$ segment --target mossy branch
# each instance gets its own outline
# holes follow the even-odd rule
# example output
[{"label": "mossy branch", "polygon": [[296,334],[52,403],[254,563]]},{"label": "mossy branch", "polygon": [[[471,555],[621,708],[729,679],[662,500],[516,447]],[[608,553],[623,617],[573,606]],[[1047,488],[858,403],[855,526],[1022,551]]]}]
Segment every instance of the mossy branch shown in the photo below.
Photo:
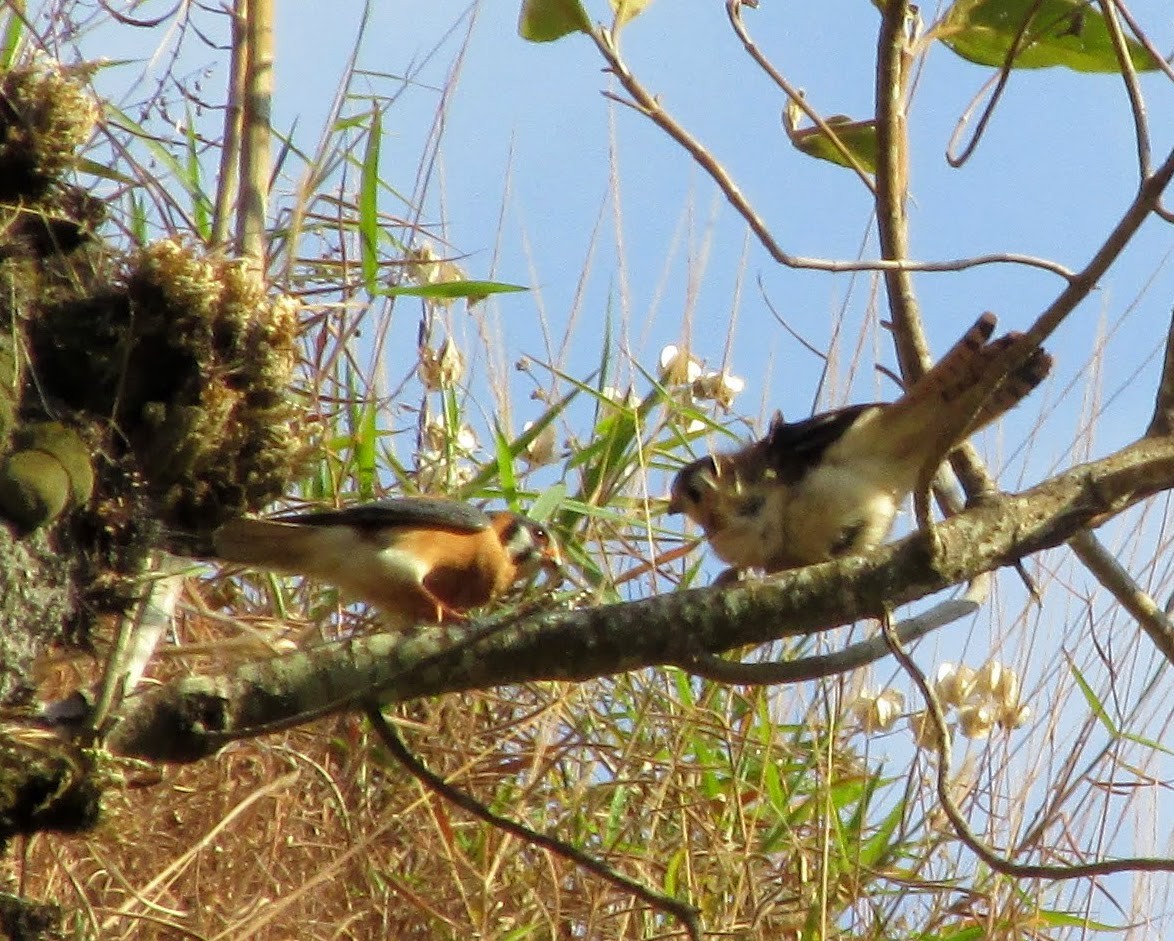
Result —
[{"label": "mossy branch", "polygon": [[386,634],[354,638],[313,650],[246,664],[228,675],[187,677],[148,697],[128,703],[108,743],[115,753],[161,761],[194,762],[232,741],[288,727],[331,712],[352,708],[365,697],[391,702],[458,691],[542,680],[584,681],[599,676],[663,664],[688,664],[694,655],[817,632],[873,616],[1062,543],[1085,527],[1096,527],[1137,502],[1174,486],[1174,438],[1145,439],[1098,461],[1080,465],[1024,493],[995,496],[933,528],[864,556],[797,570],[730,588],[696,589],[628,603],[545,613],[475,632],[464,642],[454,628],[426,628],[409,638]]}]

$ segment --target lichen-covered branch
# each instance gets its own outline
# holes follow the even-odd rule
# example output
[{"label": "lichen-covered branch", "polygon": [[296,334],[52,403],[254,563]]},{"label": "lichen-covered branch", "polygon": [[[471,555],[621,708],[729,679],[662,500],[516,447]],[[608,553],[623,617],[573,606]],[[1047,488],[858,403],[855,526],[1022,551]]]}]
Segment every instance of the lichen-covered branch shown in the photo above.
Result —
[{"label": "lichen-covered branch", "polygon": [[922,533],[864,556],[792,571],[729,588],[696,589],[629,603],[545,613],[476,632],[471,642],[461,642],[452,628],[423,629],[415,636],[378,635],[350,639],[306,652],[245,664],[231,674],[189,677],[126,704],[107,744],[115,753],[163,761],[196,761],[231,741],[283,728],[329,712],[347,709],[374,695],[386,702],[536,680],[578,681],[658,664],[686,662],[696,651],[713,652],[827,629],[878,614],[1064,542],[1084,528],[1096,526],[1144,498],[1174,486],[1174,439],[1145,439],[1103,459],[1078,466],[1024,493],[993,497],[935,527],[931,537]]}]

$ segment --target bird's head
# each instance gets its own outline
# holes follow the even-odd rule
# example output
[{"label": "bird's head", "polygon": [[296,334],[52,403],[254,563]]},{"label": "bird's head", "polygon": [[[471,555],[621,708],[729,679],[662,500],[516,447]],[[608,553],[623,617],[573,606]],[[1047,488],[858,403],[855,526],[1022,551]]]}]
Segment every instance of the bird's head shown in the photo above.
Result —
[{"label": "bird's head", "polygon": [[718,464],[713,456],[707,456],[688,464],[678,472],[672,483],[668,508],[670,514],[684,514],[707,531],[712,523],[714,505],[719,496],[719,484],[720,472]]},{"label": "bird's head", "polygon": [[542,571],[562,573],[563,562],[558,544],[545,526],[519,514],[508,512],[491,513],[493,525],[509,558],[516,570],[515,581],[523,581]]}]

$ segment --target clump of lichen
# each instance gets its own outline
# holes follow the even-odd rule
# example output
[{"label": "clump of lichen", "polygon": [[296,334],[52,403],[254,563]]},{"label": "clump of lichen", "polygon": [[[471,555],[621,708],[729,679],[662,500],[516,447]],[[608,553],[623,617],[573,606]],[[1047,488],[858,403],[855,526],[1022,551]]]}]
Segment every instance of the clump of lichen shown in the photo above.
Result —
[{"label": "clump of lichen", "polygon": [[51,392],[79,410],[112,417],[116,436],[111,446],[125,445],[135,457],[142,483],[165,527],[201,531],[279,496],[288,484],[301,449],[295,410],[288,399],[296,361],[297,305],[286,296],[269,297],[262,280],[245,263],[204,255],[178,239],[167,239],[144,248],[127,261],[121,288],[60,303],[46,312],[38,329],[37,357]]},{"label": "clump of lichen", "polygon": [[77,166],[79,149],[92,135],[98,116],[97,106],[79,82],[54,65],[44,64],[0,74],[0,335],[0,454],[9,446],[9,434],[15,426],[23,390],[22,335],[25,322],[32,319],[52,289],[53,280],[78,281],[69,259],[80,247],[94,241],[94,234],[105,216],[105,203],[63,179]]},{"label": "clump of lichen", "polygon": [[[63,70],[44,64],[0,74],[0,518],[0,566],[11,575],[0,609],[5,638],[0,655],[0,704],[18,703],[31,694],[29,671],[38,653],[72,633],[86,631],[92,560],[88,554],[69,550],[69,525],[62,525],[50,536],[48,528],[86,516],[92,493],[94,453],[105,435],[93,417],[71,413],[45,394],[30,337],[48,302],[63,294],[74,298],[105,283],[104,274],[117,270],[105,262],[107,251],[95,234],[107,211],[103,201],[69,181],[81,147],[92,133],[99,110],[78,80]],[[140,551],[118,554],[126,572],[143,556]]]},{"label": "clump of lichen", "polygon": [[77,163],[79,150],[93,132],[98,116],[97,106],[80,84],[57,67],[43,65],[12,70],[0,76],[0,201],[38,198]]},{"label": "clump of lichen", "polygon": [[288,399],[296,360],[297,306],[288,296],[268,296],[263,281],[244,263],[203,256],[177,240],[164,240],[146,248],[131,261],[127,292],[141,351],[135,360],[148,350],[170,366],[166,387],[158,381],[140,386],[139,395],[120,404],[121,419],[166,524],[186,529],[203,529],[279,496],[287,485],[301,450],[295,412]]},{"label": "clump of lichen", "polygon": [[245,264],[213,255],[179,239],[167,239],[127,255],[112,248],[97,235],[107,209],[101,199],[70,181],[81,147],[92,135],[99,111],[75,74],[48,64],[0,73],[0,517],[5,523],[0,540],[50,545],[70,563],[68,581],[45,573],[77,607],[66,620],[66,634],[83,644],[93,622],[105,612],[122,613],[141,593],[140,572],[150,550],[160,544],[160,529],[204,532],[285,492],[301,453],[299,416],[288,397],[296,359],[297,307],[288,297],[270,297],[263,279]]}]

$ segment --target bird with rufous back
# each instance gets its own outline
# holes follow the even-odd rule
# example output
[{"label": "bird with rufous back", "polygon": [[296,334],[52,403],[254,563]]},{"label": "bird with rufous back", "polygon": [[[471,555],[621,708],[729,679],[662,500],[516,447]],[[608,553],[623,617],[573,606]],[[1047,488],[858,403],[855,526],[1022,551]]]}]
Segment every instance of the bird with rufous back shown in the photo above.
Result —
[{"label": "bird with rufous back", "polygon": [[220,561],[265,570],[308,577],[337,587],[348,600],[365,602],[375,607],[388,621],[398,624],[436,623],[463,618],[468,611],[483,606],[542,570],[561,571],[562,561],[558,545],[544,526],[522,515],[504,511],[486,513],[473,505],[445,498],[405,497],[354,505],[348,508],[285,514],[269,518],[238,518],[225,523],[212,534],[212,557]]}]

